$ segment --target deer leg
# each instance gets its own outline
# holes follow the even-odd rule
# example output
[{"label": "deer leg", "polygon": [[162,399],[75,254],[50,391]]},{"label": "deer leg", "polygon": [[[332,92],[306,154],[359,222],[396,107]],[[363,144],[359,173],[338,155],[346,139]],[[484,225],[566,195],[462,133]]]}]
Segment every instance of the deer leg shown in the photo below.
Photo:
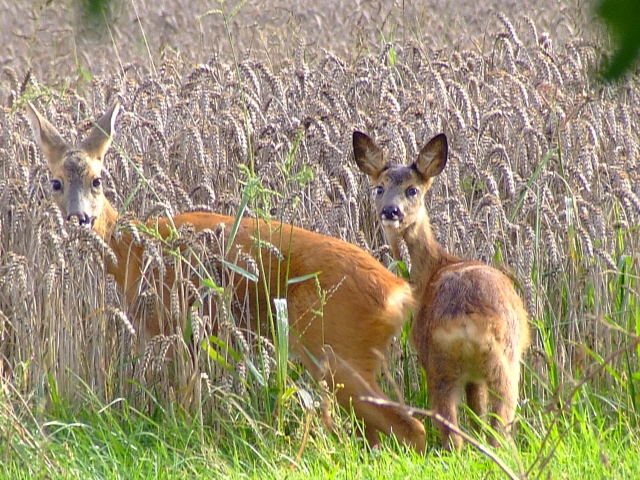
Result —
[{"label": "deer leg", "polygon": [[466,398],[467,403],[470,409],[473,411],[477,418],[472,418],[472,425],[475,431],[480,432],[482,421],[486,414],[488,399],[488,393],[486,384],[483,382],[470,382],[465,386]]},{"label": "deer leg", "polygon": [[[460,402],[462,388],[457,378],[451,378],[434,371],[436,369],[431,369],[428,373],[428,378],[429,394],[431,401],[432,408],[453,426],[458,427],[457,409]],[[462,438],[451,430],[449,426],[437,420],[435,420],[443,438],[441,439],[443,448],[450,450],[459,450],[462,446]]]},{"label": "deer leg", "polygon": [[[330,389],[335,391],[336,398],[340,405],[348,409],[352,407],[356,417],[364,422],[364,435],[371,446],[379,444],[379,434],[394,434],[400,442],[411,446],[419,451],[424,451],[426,444],[426,434],[423,424],[411,416],[406,407],[383,404],[390,401],[376,381],[376,375],[379,371],[384,358],[377,350],[384,349],[390,339],[390,333],[383,329],[384,338],[370,338],[366,341],[355,338],[350,339],[338,337],[328,328],[335,328],[331,320],[338,314],[325,309],[323,318],[315,318],[309,310],[309,305],[313,305],[317,298],[317,293],[314,286],[307,287],[303,284],[298,284],[289,294],[289,316],[292,320],[293,331],[289,338],[291,347],[299,356],[316,380],[326,380]],[[375,401],[366,401],[367,396]]]},{"label": "deer leg", "polygon": [[[509,435],[513,424],[518,397],[519,371],[519,364],[512,368],[506,358],[502,357],[497,359],[487,379],[487,384],[491,394],[490,406],[491,411],[494,415],[491,420],[491,424],[496,433],[503,436]],[[492,435],[490,439],[491,445],[495,447],[500,445],[499,439]]]},{"label": "deer leg", "polygon": [[375,375],[377,365],[359,365],[355,362],[348,362],[331,352],[327,352],[326,356],[334,385],[338,386],[336,396],[339,403],[344,407],[352,406],[357,417],[364,421],[365,429],[365,436],[372,447],[379,442],[379,433],[395,435],[401,442],[410,446],[420,452],[424,451],[426,444],[426,436],[424,427],[421,422],[412,417],[406,408],[393,405],[385,405],[389,400],[376,382]]},{"label": "deer leg", "polygon": [[[375,379],[375,374],[377,370],[376,355],[371,356],[370,362],[349,362],[335,354],[328,346],[321,355],[321,363],[307,355],[303,356],[303,361],[317,380],[324,379],[334,391],[339,404],[345,408],[352,408],[357,418],[364,422],[364,435],[370,445],[375,447],[380,441],[379,433],[395,435],[400,442],[410,446],[420,452],[424,452],[426,445],[426,434],[423,424],[411,416],[406,408],[394,405],[385,404],[389,399],[382,391]],[[319,363],[324,365],[322,369],[318,367]]]}]

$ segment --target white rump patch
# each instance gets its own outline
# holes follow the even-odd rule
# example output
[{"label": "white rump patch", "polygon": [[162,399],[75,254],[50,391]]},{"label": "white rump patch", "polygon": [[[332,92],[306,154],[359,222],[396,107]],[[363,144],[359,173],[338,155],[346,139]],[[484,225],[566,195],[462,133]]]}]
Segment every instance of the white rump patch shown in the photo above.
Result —
[{"label": "white rump patch", "polygon": [[402,323],[404,320],[404,315],[412,306],[412,299],[411,288],[408,284],[395,289],[387,298],[386,306],[388,311],[395,311],[398,315],[398,323]]},{"label": "white rump patch", "polygon": [[493,345],[494,341],[488,333],[482,329],[473,321],[465,321],[464,323],[453,326],[442,326],[437,328],[433,333],[433,341],[439,348],[458,352],[462,356],[470,358],[474,357],[479,353],[489,351]]}]

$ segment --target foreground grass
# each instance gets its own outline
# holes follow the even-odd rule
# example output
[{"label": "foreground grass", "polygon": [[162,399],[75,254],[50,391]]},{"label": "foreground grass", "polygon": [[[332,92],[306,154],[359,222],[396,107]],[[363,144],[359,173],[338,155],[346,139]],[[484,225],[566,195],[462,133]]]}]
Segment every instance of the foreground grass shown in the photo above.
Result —
[{"label": "foreground grass", "polygon": [[[283,435],[268,427],[258,435],[263,441],[255,445],[252,432],[199,427],[184,420],[156,421],[128,408],[105,407],[99,412],[76,414],[73,419],[66,418],[50,419],[39,424],[10,425],[4,420],[0,445],[0,477],[16,479],[39,478],[103,478],[107,479],[190,478],[314,478],[397,479],[425,477],[432,478],[504,478],[504,473],[487,457],[470,447],[457,454],[449,454],[432,447],[423,457],[388,440],[383,447],[372,451],[357,437],[345,433],[329,434],[314,421],[307,441],[302,434]],[[576,419],[573,415],[571,421],[556,422],[551,434],[545,439],[546,430],[522,421],[516,438],[518,448],[500,450],[497,455],[521,478],[640,478],[638,432],[621,420]],[[550,425],[553,419],[551,415],[543,421]]]}]

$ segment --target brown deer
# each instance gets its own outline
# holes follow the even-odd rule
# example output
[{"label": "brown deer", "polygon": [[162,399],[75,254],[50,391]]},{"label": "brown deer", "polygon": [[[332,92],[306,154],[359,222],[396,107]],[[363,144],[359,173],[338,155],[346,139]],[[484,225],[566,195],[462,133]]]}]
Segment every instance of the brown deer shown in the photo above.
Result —
[{"label": "brown deer", "polygon": [[[411,277],[419,307],[413,321],[412,340],[427,374],[428,390],[433,409],[457,427],[457,409],[464,392],[471,409],[480,417],[486,412],[488,401],[493,414],[492,425],[497,430],[508,431],[513,421],[518,397],[521,358],[530,338],[527,313],[510,280],[500,271],[481,262],[463,260],[446,252],[434,237],[425,203],[425,196],[435,178],[446,166],[448,145],[445,134],[437,135],[422,148],[416,161],[407,166],[389,164],[380,148],[365,133],[353,132],[353,144],[355,159],[359,168],[370,177],[374,191],[376,211],[394,256],[400,260],[400,241],[405,240],[412,264]],[[459,449],[463,439],[438,421],[444,447]],[[497,439],[492,436],[490,441],[497,446]]]},{"label": "brown deer", "polygon": [[[413,306],[413,297],[410,285],[387,270],[369,254],[349,243],[279,222],[243,218],[233,242],[255,259],[259,253],[263,260],[265,278],[256,286],[240,275],[234,281],[234,291],[248,295],[252,319],[266,320],[271,301],[276,295],[286,297],[291,327],[289,340],[291,348],[316,379],[325,378],[343,407],[353,407],[356,416],[364,422],[366,439],[374,446],[379,440],[379,433],[391,434],[420,451],[425,449],[425,427],[403,408],[375,405],[361,399],[368,396],[387,399],[376,379],[389,344]],[[68,219],[76,217],[80,224],[92,229],[104,239],[115,253],[116,261],[107,260],[106,271],[114,276],[130,306],[134,301],[142,280],[142,246],[134,242],[129,232],[114,235],[118,214],[104,195],[101,178],[104,167],[104,157],[111,143],[119,107],[116,103],[95,125],[84,140],[75,146],[67,144],[54,127],[30,104],[29,108],[37,140],[49,163],[53,195],[63,215]],[[163,237],[169,236],[174,226],[190,224],[197,230],[213,229],[222,224],[231,227],[235,218],[212,213],[194,212],[151,221],[149,225],[156,226]],[[135,320],[150,334],[163,333],[167,328],[168,295],[162,295],[167,302],[158,306],[158,316]],[[175,273],[167,266],[166,276],[160,280],[166,289],[171,289]],[[288,283],[286,279],[303,277],[316,273],[316,278]],[[266,241],[275,246],[281,255],[264,246]],[[318,289],[329,293],[321,300]],[[270,292],[265,294],[265,285],[269,285]]]}]

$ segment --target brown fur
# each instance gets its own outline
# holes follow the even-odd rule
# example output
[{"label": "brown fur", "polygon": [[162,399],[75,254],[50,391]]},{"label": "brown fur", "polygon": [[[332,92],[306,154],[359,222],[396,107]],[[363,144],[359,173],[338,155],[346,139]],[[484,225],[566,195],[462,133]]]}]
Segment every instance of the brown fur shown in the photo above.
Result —
[{"label": "brown fur", "polygon": [[[338,401],[345,407],[352,405],[357,416],[364,421],[366,437],[371,444],[377,444],[379,432],[395,434],[400,440],[420,450],[425,448],[425,433],[423,425],[401,408],[379,406],[362,400],[363,395],[387,399],[375,379],[381,367],[382,357],[413,305],[411,287],[381,266],[375,259],[354,245],[282,223],[245,218],[241,222],[234,243],[256,259],[257,255],[256,237],[277,247],[286,260],[280,261],[267,248],[260,251],[271,291],[287,298],[291,330],[290,341],[291,347],[316,379],[326,378],[331,388],[335,388]],[[124,292],[130,305],[135,302],[142,278],[142,246],[135,243],[127,232],[117,237],[112,234],[117,214],[100,189],[96,190],[91,181],[100,174],[104,155],[109,146],[118,109],[116,105],[100,119],[85,141],[77,148],[73,149],[65,143],[55,129],[31,107],[36,136],[49,161],[52,177],[63,183],[63,189],[55,197],[64,215],[93,219],[93,228],[109,243],[117,258],[116,263],[108,263],[107,268]],[[234,219],[228,216],[208,213],[186,213],[173,218],[156,220],[160,234],[167,237],[174,226],[190,224],[197,230],[212,229],[224,223],[229,231]],[[167,325],[170,291],[175,274],[169,267],[163,282],[165,305],[158,305],[157,314],[138,321],[149,335],[165,332],[172,325]],[[263,288],[256,288],[240,275],[235,275],[235,290],[249,295],[253,319],[266,320],[270,297],[266,297]],[[323,306],[320,301],[316,281],[312,279],[287,286],[286,278],[299,277],[317,272],[320,288],[329,293]],[[87,210],[69,212],[69,196]],[[70,169],[67,165],[72,151],[75,165]],[[84,167],[78,167],[77,161],[86,163]]]},{"label": "brown fur", "polygon": [[[393,252],[397,255],[401,238],[406,242],[412,261],[411,279],[416,288],[419,307],[413,323],[412,339],[427,374],[430,398],[434,409],[457,427],[457,409],[464,393],[471,409],[480,417],[486,412],[488,403],[495,416],[492,421],[495,430],[508,430],[514,418],[517,401],[521,358],[529,343],[528,318],[521,299],[515,291],[512,283],[503,273],[483,263],[463,260],[446,252],[434,238],[424,200],[434,178],[445,168],[447,153],[447,144],[445,135],[436,136],[422,149],[416,162],[408,166],[393,166],[386,163],[380,148],[366,135],[355,131],[353,138],[355,158],[360,169],[369,175],[376,190],[376,206]],[[439,424],[445,448],[460,448],[463,440],[443,424]],[[498,440],[492,437],[491,442],[496,444]]]}]

